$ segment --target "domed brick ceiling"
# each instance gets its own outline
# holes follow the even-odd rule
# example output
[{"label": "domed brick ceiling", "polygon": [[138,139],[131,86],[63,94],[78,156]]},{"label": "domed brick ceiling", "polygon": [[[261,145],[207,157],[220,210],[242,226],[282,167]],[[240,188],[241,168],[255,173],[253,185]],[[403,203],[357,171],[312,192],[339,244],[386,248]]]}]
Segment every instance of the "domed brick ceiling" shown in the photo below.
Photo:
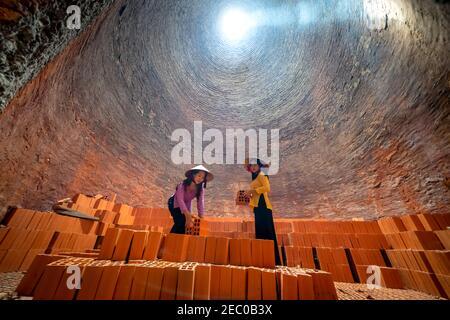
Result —
[{"label": "domed brick ceiling", "polygon": [[[0,169],[0,206],[15,205],[47,210],[55,200],[79,192],[87,193],[118,194],[118,200],[137,206],[162,206],[189,165],[176,165],[171,159],[172,148],[177,144],[170,137],[176,128],[185,128],[193,134],[194,121],[202,121],[203,131],[214,127],[225,135],[226,129],[279,129],[280,160],[278,173],[271,176],[271,198],[276,216],[321,217],[333,219],[366,218],[424,212],[450,212],[450,190],[449,52],[450,8],[448,4],[434,1],[335,1],[332,5],[327,1],[115,1],[16,94],[0,116]],[[207,188],[206,206],[208,215],[238,215],[244,212],[234,204],[236,191],[251,179],[241,164],[207,165],[217,177]],[[230,12],[234,12],[229,25],[226,19]]]}]

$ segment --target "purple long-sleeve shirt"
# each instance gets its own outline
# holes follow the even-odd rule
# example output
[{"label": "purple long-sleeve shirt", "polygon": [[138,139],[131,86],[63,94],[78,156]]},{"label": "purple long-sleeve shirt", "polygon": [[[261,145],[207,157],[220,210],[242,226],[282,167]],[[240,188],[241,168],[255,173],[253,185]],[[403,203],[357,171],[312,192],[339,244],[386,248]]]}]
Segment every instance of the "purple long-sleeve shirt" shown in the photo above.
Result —
[{"label": "purple long-sleeve shirt", "polygon": [[[180,208],[181,212],[191,211],[191,205],[192,199],[196,198],[196,190],[189,190],[189,188],[185,188],[181,182],[177,187],[177,189],[174,195],[174,208]],[[202,217],[204,213],[204,190],[202,187],[197,204],[198,216]]]}]

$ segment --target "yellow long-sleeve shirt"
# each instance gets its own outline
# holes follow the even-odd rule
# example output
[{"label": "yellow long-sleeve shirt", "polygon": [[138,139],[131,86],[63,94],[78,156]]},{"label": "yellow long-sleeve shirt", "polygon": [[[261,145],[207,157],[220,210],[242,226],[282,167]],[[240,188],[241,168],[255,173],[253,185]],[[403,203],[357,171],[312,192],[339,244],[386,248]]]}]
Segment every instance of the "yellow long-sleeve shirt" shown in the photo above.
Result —
[{"label": "yellow long-sleeve shirt", "polygon": [[268,209],[272,209],[272,207],[270,201],[268,197],[268,192],[270,192],[270,185],[268,177],[267,177],[261,170],[256,179],[255,179],[251,182],[250,187],[256,191],[257,195],[254,195],[250,200],[249,205],[252,207],[258,207],[259,199],[261,195],[261,193],[264,197],[265,202]]}]

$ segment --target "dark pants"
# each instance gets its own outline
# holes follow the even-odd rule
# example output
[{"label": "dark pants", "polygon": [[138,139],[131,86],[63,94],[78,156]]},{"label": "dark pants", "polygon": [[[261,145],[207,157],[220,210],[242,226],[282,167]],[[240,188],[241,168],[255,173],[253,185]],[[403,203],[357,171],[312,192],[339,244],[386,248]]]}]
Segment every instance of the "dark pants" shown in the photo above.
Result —
[{"label": "dark pants", "polygon": [[185,215],[181,212],[180,208],[174,208],[174,200],[173,196],[169,198],[168,203],[168,207],[174,221],[174,224],[170,231],[170,233],[183,234],[185,234],[185,226],[186,220]]},{"label": "dark pants", "polygon": [[258,207],[254,207],[255,225],[255,229],[256,239],[274,240],[275,260],[276,265],[281,265],[281,261],[278,247],[276,234],[273,219],[272,210],[267,208],[263,194],[261,194],[259,200]]}]

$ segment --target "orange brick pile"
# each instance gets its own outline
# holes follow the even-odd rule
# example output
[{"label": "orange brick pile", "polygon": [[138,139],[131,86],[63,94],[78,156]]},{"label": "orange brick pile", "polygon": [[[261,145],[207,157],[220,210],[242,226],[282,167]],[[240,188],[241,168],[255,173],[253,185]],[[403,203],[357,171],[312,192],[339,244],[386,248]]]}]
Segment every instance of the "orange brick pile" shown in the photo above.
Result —
[{"label": "orange brick pile", "polygon": [[[246,300],[290,300],[337,299],[337,294],[330,274],[323,271],[308,269],[281,267],[274,269],[225,265],[217,265],[205,263],[185,262],[150,261],[141,263],[129,263],[105,260],[95,260],[91,258],[67,258],[55,255],[38,255],[33,262],[28,272],[19,285],[17,291],[20,295],[32,296],[37,300],[49,300],[53,299],[64,300],[141,300],[145,299],[154,300],[209,300],[227,299]],[[82,271],[82,279],[81,288],[73,290],[69,289],[66,284],[70,275],[65,271],[70,266],[79,266]]]},{"label": "orange brick pile", "polygon": [[[377,221],[337,221],[294,219],[275,219],[282,266],[275,266],[273,241],[254,239],[254,221],[240,218],[219,218],[207,217],[200,220],[196,219],[186,235],[167,234],[173,223],[169,211],[164,208],[135,208],[103,199],[79,194],[62,205],[99,218],[98,222],[63,216],[50,212],[40,212],[24,209],[17,209],[3,220],[7,228],[0,228],[0,272],[28,270],[24,283],[29,283],[31,276],[35,282],[32,288],[22,292],[33,295],[48,264],[54,272],[59,272],[69,262],[75,262],[83,268],[83,281],[88,282],[98,290],[95,280],[104,270],[124,276],[125,283],[134,283],[136,276],[130,269],[152,273],[154,269],[161,269],[169,274],[177,274],[178,279],[190,279],[205,272],[205,268],[227,285],[222,293],[216,293],[215,278],[209,285],[209,298],[229,297],[228,280],[246,284],[245,298],[242,292],[237,296],[243,299],[271,297],[281,299],[335,298],[335,292],[326,286],[334,282],[365,283],[370,275],[367,266],[378,266],[381,273],[381,285],[386,288],[411,289],[446,298],[450,297],[450,259],[449,238],[450,214],[422,214],[383,218]],[[159,296],[151,295],[155,299],[169,298],[161,286]],[[72,294],[71,298],[84,298],[83,289]],[[43,265],[39,272],[30,267],[31,262]],[[58,293],[57,286],[51,298],[62,297],[67,293]],[[264,281],[271,287],[270,291],[259,289]],[[142,298],[142,289],[137,289],[136,295]],[[131,294],[120,299],[127,299],[135,297]],[[33,260],[38,254],[42,262]],[[311,287],[312,282],[313,291],[301,291]]]},{"label": "orange brick pile", "polygon": [[97,240],[96,230],[97,226],[97,222],[77,219],[59,215],[49,212],[40,212],[24,209],[17,209],[7,223],[7,228],[0,228],[0,272],[6,272],[22,270],[26,270],[35,256],[40,253],[56,253],[64,251],[81,251],[94,248]]}]

